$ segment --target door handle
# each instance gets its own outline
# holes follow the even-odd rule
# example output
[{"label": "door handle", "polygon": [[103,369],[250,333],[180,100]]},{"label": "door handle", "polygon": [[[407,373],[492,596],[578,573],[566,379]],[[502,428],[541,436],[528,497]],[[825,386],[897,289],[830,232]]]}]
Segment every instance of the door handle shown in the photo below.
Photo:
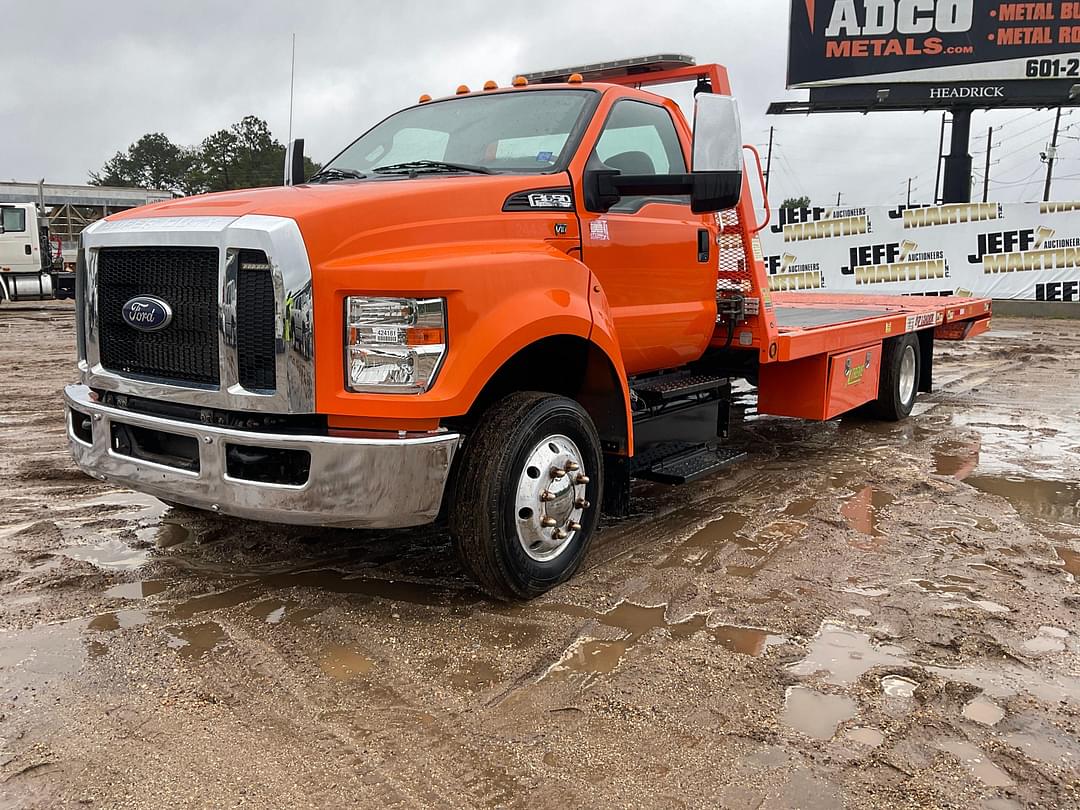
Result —
[{"label": "door handle", "polygon": [[26,244],[25,247],[25,255],[30,256],[28,255],[32,255],[32,245],[30,244]]},{"label": "door handle", "polygon": [[704,263],[708,262],[710,257],[710,242],[711,244],[710,231],[707,229],[698,229],[698,261]]}]

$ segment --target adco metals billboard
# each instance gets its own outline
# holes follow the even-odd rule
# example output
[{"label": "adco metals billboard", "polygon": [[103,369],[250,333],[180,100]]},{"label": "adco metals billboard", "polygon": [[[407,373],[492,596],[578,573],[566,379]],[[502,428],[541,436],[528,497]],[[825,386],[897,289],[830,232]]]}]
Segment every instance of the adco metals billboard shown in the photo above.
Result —
[{"label": "adco metals billboard", "polygon": [[894,87],[908,83],[968,85],[991,101],[1005,90],[991,88],[992,84],[1020,82],[1034,89],[1041,81],[1068,88],[1080,83],[1080,2],[1061,0],[1054,2],[992,2],[988,0],[792,0],[788,74],[788,87],[797,88],[876,84]]}]

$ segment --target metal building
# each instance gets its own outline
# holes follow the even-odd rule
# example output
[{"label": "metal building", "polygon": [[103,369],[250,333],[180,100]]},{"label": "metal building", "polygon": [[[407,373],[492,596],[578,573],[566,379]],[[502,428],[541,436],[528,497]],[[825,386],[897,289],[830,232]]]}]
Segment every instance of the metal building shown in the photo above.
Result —
[{"label": "metal building", "polygon": [[115,212],[151,203],[172,199],[175,195],[171,191],[84,185],[67,185],[0,181],[0,203],[36,203],[43,208],[50,221],[50,232],[53,237],[61,237],[66,249],[73,249],[83,228],[95,221]]}]

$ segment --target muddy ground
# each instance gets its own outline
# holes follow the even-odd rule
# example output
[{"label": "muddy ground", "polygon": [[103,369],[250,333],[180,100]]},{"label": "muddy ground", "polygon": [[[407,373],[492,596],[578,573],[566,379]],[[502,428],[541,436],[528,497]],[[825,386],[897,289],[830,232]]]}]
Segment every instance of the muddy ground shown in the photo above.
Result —
[{"label": "muddy ground", "polygon": [[606,525],[576,580],[530,605],[493,605],[468,586],[441,529],[369,533],[273,527],[176,509],[81,476],[68,459],[59,392],[72,375],[72,305],[54,303],[0,308],[0,361],[4,405],[0,425],[0,803],[8,807],[687,807],[768,808],[909,807],[1080,807],[1080,323],[998,320],[992,336],[939,348],[938,392],[921,400],[916,417],[898,426],[848,419],[820,425],[754,415],[752,395],[742,398],[749,417],[737,435],[750,457],[726,474],[678,489],[640,486],[635,517]]}]

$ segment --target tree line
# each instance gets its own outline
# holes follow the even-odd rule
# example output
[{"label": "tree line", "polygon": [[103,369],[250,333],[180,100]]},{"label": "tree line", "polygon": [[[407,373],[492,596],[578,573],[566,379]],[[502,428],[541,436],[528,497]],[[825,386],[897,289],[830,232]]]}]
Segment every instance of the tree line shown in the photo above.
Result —
[{"label": "tree line", "polygon": [[[89,173],[89,184],[103,186],[135,187],[168,190],[181,195],[187,195],[246,188],[281,185],[286,147],[273,137],[266,122],[256,116],[249,115],[231,126],[209,135],[198,146],[188,147],[175,144],[164,133],[148,133],[129,146],[126,151],[119,151],[98,171]],[[307,177],[319,169],[319,165],[305,158]]]}]

